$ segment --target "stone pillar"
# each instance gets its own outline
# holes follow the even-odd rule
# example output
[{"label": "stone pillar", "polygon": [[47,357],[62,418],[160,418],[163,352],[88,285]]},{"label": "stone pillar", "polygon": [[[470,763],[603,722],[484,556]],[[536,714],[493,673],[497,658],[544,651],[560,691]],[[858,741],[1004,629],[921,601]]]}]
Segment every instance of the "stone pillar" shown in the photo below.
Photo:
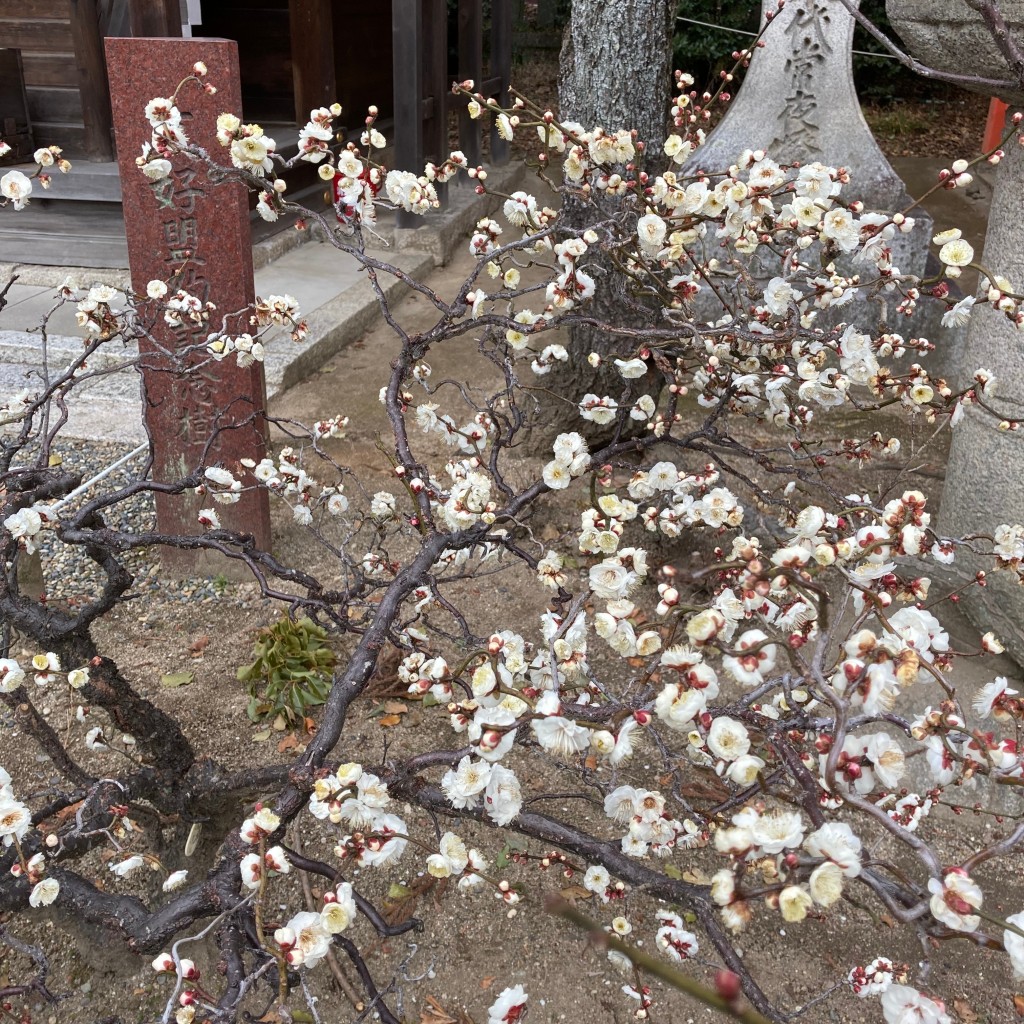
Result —
[{"label": "stone pillar", "polygon": [[[1024,440],[1019,433],[1003,433],[991,415],[969,409],[963,421],[954,429],[937,529],[946,537],[989,532],[998,525],[1024,522]],[[969,324],[964,366],[966,377],[982,366],[997,375],[996,393],[984,400],[1001,415],[1017,419],[1024,415],[1020,397],[1024,390],[1024,341],[1019,330],[1001,314],[980,304],[974,308]],[[1011,143],[998,169],[982,259],[994,274],[1007,277],[1018,290],[1024,283],[1024,147]],[[1024,663],[1024,590],[1009,573],[989,573],[986,588],[970,587],[962,595],[961,604],[980,631],[994,630],[1020,665]],[[954,566],[969,580],[977,569],[991,565],[991,558],[979,559],[959,551]]]},{"label": "stone pillar", "polygon": [[[172,176],[151,183],[134,163],[151,131],[143,110],[150,98],[171,96],[197,60],[205,61],[218,92],[212,97],[192,82],[177,97],[186,133],[217,161],[229,165],[227,151],[216,142],[216,116],[225,111],[242,114],[237,44],[231,40],[109,37],[105,41],[133,291],[145,299],[147,282],[175,278],[181,288],[217,305],[216,326],[224,313],[244,310],[255,302],[247,189],[239,183],[215,184],[187,158],[177,158]],[[146,420],[154,449],[154,480],[173,483],[198,465],[213,431],[221,430],[206,460],[208,465],[222,465],[244,481],[247,475],[239,465],[240,458],[262,459],[266,451],[265,386],[261,363],[240,369],[231,358],[188,375],[173,372],[155,344],[141,341]],[[190,491],[178,496],[156,494],[158,530],[171,534],[203,533],[196,516],[201,507],[215,507],[225,528],[252,534],[259,546],[269,551],[271,536],[267,491],[250,488],[235,505],[215,505]],[[211,328],[195,332],[171,327],[156,315],[151,329],[157,343],[169,350],[203,341]],[[164,549],[164,566],[183,573],[223,570],[195,552]],[[247,329],[244,311],[228,327],[239,334]]]},{"label": "stone pillar", "polygon": [[[764,149],[773,159],[788,163],[817,161],[850,169],[853,180],[849,190],[863,200],[868,209],[895,211],[908,202],[905,186],[878,147],[863,116],[854,87],[852,71],[852,43],[855,21],[842,5],[828,0],[791,0],[764,33],[765,48],[756,50],[739,90],[723,118],[687,165],[687,172],[701,168],[710,172],[728,167],[745,148]],[[776,8],[776,0],[763,0],[763,13]]]},{"label": "stone pillar", "polygon": [[[684,167],[685,173],[725,171],[745,149],[762,149],[780,163],[819,162],[849,169],[852,181],[844,189],[844,197],[864,201],[866,211],[892,214],[912,203],[904,183],[879,148],[863,116],[853,82],[852,49],[855,20],[837,0],[790,0],[764,33],[765,47],[754,51],[749,68],[724,117]],[[937,346],[925,363],[932,375],[958,380],[965,329],[942,327],[939,322],[945,307],[935,302],[922,301],[912,319],[898,318],[890,327],[906,337],[926,337]],[[894,264],[903,273],[924,278],[939,271],[937,261],[927,268],[933,225],[931,217],[920,207],[911,213],[917,224],[910,234],[896,233],[890,244]],[[869,322],[877,317],[877,309],[852,306],[819,317],[819,326],[836,319]],[[776,8],[776,0],[763,0],[763,14]],[[838,261],[847,271],[858,271]]]}]

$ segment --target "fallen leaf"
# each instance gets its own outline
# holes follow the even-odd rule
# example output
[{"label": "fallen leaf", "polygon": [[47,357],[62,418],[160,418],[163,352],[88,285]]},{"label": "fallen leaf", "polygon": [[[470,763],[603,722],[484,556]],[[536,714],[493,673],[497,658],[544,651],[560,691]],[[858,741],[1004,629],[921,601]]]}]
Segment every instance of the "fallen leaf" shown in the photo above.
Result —
[{"label": "fallen leaf", "polygon": [[1012,997],[1015,1010],[1019,1018],[1020,1017],[1024,1017],[1024,995],[1017,994]]},{"label": "fallen leaf", "polygon": [[586,757],[585,761],[585,765],[586,769],[592,771],[596,770],[597,766],[597,759],[595,755],[591,754]]},{"label": "fallen leaf", "polygon": [[571,903],[575,903],[578,899],[589,899],[594,895],[590,891],[578,885],[570,885],[560,890],[560,895],[566,900]]},{"label": "fallen leaf", "polygon": [[269,739],[271,734],[270,730],[262,730],[253,734],[252,738],[253,742],[265,742]]},{"label": "fallen leaf", "polygon": [[279,753],[284,753],[295,748],[299,745],[297,739],[294,734],[290,734],[278,743],[277,749]]},{"label": "fallen leaf", "polygon": [[48,459],[48,467],[54,467],[61,466],[63,461],[62,456],[56,453],[51,453]]},{"label": "fallen leaf", "polygon": [[397,714],[387,714],[380,718],[380,725],[384,727],[392,727],[401,723],[401,717]]},{"label": "fallen leaf", "polygon": [[315,735],[317,728],[315,720],[309,717],[304,717],[304,729],[308,735]]},{"label": "fallen leaf", "polygon": [[482,978],[480,982],[480,987],[482,990],[486,990],[490,988],[493,983],[496,979],[496,976],[487,976]]},{"label": "fallen leaf", "polygon": [[49,818],[39,823],[38,828],[42,833],[54,832],[69,820],[74,818],[79,810],[83,805],[85,801],[79,801],[65,808],[63,808]]},{"label": "fallen leaf", "polygon": [[194,673],[190,671],[182,671],[180,672],[165,674],[160,677],[160,682],[163,687],[174,688],[190,685],[194,680]]},{"label": "fallen leaf", "polygon": [[409,708],[405,703],[395,700],[388,700],[383,704],[384,709],[388,714],[399,715],[408,712]]},{"label": "fallen leaf", "polygon": [[896,922],[890,915],[882,913],[879,918],[888,928],[896,928]]},{"label": "fallen leaf", "polygon": [[977,1014],[966,1000],[954,999],[953,1004],[954,1009],[961,1018],[965,1024],[976,1024],[979,1019]]},{"label": "fallen leaf", "polygon": [[189,646],[189,653],[194,657],[202,657],[209,642],[209,635],[202,635]]},{"label": "fallen leaf", "polygon": [[710,877],[704,872],[698,868],[693,869],[687,869],[683,871],[681,876],[682,880],[688,883],[696,885],[706,885],[710,884]]}]

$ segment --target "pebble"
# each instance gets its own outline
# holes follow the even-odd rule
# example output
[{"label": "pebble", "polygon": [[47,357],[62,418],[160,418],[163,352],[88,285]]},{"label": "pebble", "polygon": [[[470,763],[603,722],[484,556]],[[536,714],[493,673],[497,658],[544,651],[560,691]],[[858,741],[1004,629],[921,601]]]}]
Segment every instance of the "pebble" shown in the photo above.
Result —
[{"label": "pebble", "polygon": [[[73,604],[91,599],[102,591],[105,575],[80,547],[61,543],[52,530],[43,530],[36,541],[41,554],[46,600],[62,604]],[[224,582],[215,578],[162,579],[156,550],[140,548],[119,554],[119,560],[135,577],[135,583],[126,596],[139,596],[159,590],[164,598],[185,603],[210,603],[224,593]],[[59,445],[62,471],[78,474],[86,481],[137,447],[126,443],[62,439]],[[155,530],[155,508],[152,494],[140,493],[104,510],[102,514],[109,528],[128,531]],[[65,518],[98,495],[111,492],[133,481],[145,457],[144,451],[97,483],[94,487],[60,509],[61,518]],[[154,624],[143,619],[144,628],[153,629]]]}]

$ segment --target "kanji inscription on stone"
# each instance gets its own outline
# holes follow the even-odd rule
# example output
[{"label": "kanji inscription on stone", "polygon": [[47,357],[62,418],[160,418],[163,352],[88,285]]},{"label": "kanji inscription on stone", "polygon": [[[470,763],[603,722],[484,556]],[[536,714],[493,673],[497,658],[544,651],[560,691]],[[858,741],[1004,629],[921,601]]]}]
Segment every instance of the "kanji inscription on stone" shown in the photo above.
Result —
[{"label": "kanji inscription on stone", "polygon": [[[147,179],[135,164],[152,132],[143,109],[151,98],[170,97],[197,61],[203,61],[218,92],[210,96],[197,83],[188,83],[177,96],[184,131],[216,161],[230,165],[226,151],[216,141],[216,117],[223,112],[242,113],[237,44],[231,40],[108,37],[105,43],[133,291],[144,298],[149,281],[159,279],[217,306],[209,325],[176,327],[152,316],[153,341],[141,341],[146,418],[154,451],[154,479],[172,482],[199,465],[212,434],[217,433],[205,464],[222,466],[244,479],[238,464],[242,457],[260,461],[266,452],[265,424],[259,414],[265,409],[265,382],[260,362],[241,369],[229,358],[188,374],[174,373],[159,349],[176,350],[202,342],[227,313],[240,314],[227,324],[230,334],[247,330],[244,311],[255,301],[247,190],[239,183],[211,183],[205,170],[183,157],[173,160],[174,174],[155,183]],[[263,489],[247,489],[237,504],[216,506],[223,527],[253,534],[259,547],[270,549],[269,499]],[[196,514],[212,500],[189,491],[181,495],[156,495],[158,529],[165,533],[194,534],[204,532]],[[201,567],[191,552],[169,550],[170,565],[179,570]]]},{"label": "kanji inscription on stone", "polygon": [[[854,86],[852,63],[853,18],[843,5],[827,0],[791,0],[776,14],[764,35],[765,48],[756,50],[741,86],[723,118],[710,135],[707,144],[696,151],[684,167],[687,174],[702,169],[711,173],[727,169],[745,149],[764,149],[771,158],[785,163],[818,161],[850,171],[853,183],[849,194],[864,202],[867,209],[894,212],[908,205],[905,186],[878,147],[863,116]],[[777,0],[762,0],[762,16],[777,10]],[[900,263],[901,269],[915,269]]]}]

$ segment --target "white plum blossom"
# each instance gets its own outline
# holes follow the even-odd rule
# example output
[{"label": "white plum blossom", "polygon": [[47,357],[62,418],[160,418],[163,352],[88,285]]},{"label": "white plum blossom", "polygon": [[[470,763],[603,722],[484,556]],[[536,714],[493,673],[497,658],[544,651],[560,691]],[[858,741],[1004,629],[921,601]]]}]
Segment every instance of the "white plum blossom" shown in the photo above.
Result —
[{"label": "white plum blossom", "polygon": [[3,658],[0,661],[0,693],[11,693],[23,683],[26,677],[24,671],[15,659]]},{"label": "white plum blossom", "polygon": [[31,825],[31,813],[28,807],[15,799],[8,786],[0,786],[0,838],[5,846],[10,846],[16,838],[19,842],[27,833]]},{"label": "white plum blossom", "polygon": [[[331,946],[332,934],[324,925],[321,915],[310,911],[305,911],[297,914],[289,920],[283,931],[294,937],[294,951],[301,955],[297,959],[289,958],[293,966],[315,967],[326,955]],[[275,939],[281,944],[276,932]]]},{"label": "white plum blossom", "polygon": [[454,770],[448,770],[442,778],[441,784],[449,801],[458,809],[475,807],[479,802],[481,795],[489,782],[492,766],[485,761],[474,761],[468,756],[464,756]]},{"label": "white plum blossom", "polygon": [[519,814],[523,801],[520,784],[515,774],[499,764],[494,764],[484,794],[484,806],[488,815],[497,825],[504,826],[510,824]]},{"label": "white plum blossom", "polygon": [[17,211],[24,209],[28,202],[33,190],[32,182],[22,171],[12,170],[0,177],[0,194],[13,204],[13,208]]},{"label": "white plum blossom", "polygon": [[488,1011],[488,1019],[487,1024],[517,1024],[524,1015],[528,996],[522,984],[504,989]]},{"label": "white plum blossom", "polygon": [[357,911],[352,885],[346,881],[338,884],[335,890],[325,895],[325,900],[331,897],[320,912],[320,923],[322,928],[331,935],[338,934],[348,929],[355,919]]},{"label": "white plum blossom", "polygon": [[861,870],[861,841],[853,832],[850,826],[844,822],[827,822],[814,832],[808,835],[804,843],[804,849],[810,856],[823,858],[837,865],[845,877],[852,878],[857,877]]},{"label": "white plum blossom", "polygon": [[1013,970],[1015,979],[1024,978],[1024,935],[1019,934],[1019,931],[1024,931],[1024,911],[1006,917],[1007,924],[1015,926],[1016,931],[1009,928],[1004,929],[1002,937],[1004,946],[1009,956]]},{"label": "white plum blossom", "polygon": [[143,866],[146,862],[144,857],[140,855],[133,855],[123,860],[115,863],[113,861],[109,865],[109,870],[119,877],[123,877]]},{"label": "white plum blossom", "polygon": [[974,931],[980,923],[980,918],[974,911],[982,905],[983,895],[979,886],[962,869],[956,868],[947,872],[941,880],[935,878],[929,879],[928,887],[932,895],[929,905],[932,915],[939,921],[952,929],[960,931]]},{"label": "white plum blossom", "polygon": [[708,733],[707,742],[708,748],[715,756],[727,761],[731,761],[749,753],[750,745],[750,739],[748,731],[742,722],[728,716],[720,716],[715,718]]},{"label": "white plum blossom", "polygon": [[29,896],[29,905],[34,908],[51,905],[56,899],[60,890],[60,883],[54,878],[45,878],[35,884]]},{"label": "white plum blossom", "polygon": [[886,1024],[951,1024],[951,1020],[942,1003],[926,996],[909,986],[892,984],[881,994],[881,1006]]}]

